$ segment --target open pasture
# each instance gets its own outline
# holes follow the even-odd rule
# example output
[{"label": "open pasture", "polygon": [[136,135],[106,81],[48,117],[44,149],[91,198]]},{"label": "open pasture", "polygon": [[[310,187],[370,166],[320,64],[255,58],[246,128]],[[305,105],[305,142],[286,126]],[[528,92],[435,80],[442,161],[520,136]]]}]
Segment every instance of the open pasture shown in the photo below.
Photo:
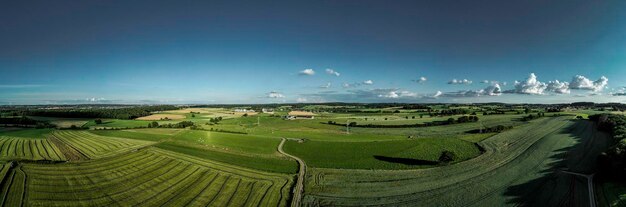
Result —
[{"label": "open pasture", "polygon": [[364,142],[340,142],[308,141],[301,143],[294,141],[287,142],[285,149],[286,152],[305,160],[309,166],[323,168],[360,169],[404,169],[436,167],[440,155],[445,150],[453,152],[457,157],[456,162],[463,161],[480,155],[480,150],[474,143],[454,138],[421,138],[423,139],[388,141]]},{"label": "open pasture", "polygon": [[24,138],[12,137],[0,136],[0,160],[40,160],[59,161],[66,160],[62,153],[58,148],[58,147],[48,140],[46,139],[38,139]]},{"label": "open pasture", "polygon": [[[592,124],[585,121],[573,121],[568,117],[558,117],[538,120],[530,124],[498,134],[481,142],[487,152],[476,158],[463,162],[441,167],[424,169],[384,171],[348,170],[313,168],[308,171],[305,200],[310,205],[332,205],[353,206],[366,205],[401,206],[462,206],[545,205],[557,205],[561,203],[588,203],[586,183],[569,174],[559,173],[558,169],[580,170],[576,163],[585,162],[596,157],[592,154],[581,153],[594,146],[584,143],[607,138],[605,134],[593,132]],[[576,186],[577,191],[569,191],[571,186]],[[548,183],[546,179],[555,181]],[[593,150],[596,154],[599,150]]]},{"label": "open pasture", "polygon": [[267,173],[210,161],[186,155],[153,148],[148,148],[134,153],[83,162],[50,165],[34,164],[22,164],[12,171],[12,179],[2,187],[7,188],[4,205],[13,206],[132,206],[139,205],[156,206],[286,206],[289,198],[289,189],[293,182],[291,175]]},{"label": "open pasture", "polygon": [[83,131],[63,130],[65,131],[54,131],[53,136],[77,151],[84,156],[91,159],[108,156],[125,151],[130,151],[153,143],[153,142],[112,137],[99,136],[94,134]]}]

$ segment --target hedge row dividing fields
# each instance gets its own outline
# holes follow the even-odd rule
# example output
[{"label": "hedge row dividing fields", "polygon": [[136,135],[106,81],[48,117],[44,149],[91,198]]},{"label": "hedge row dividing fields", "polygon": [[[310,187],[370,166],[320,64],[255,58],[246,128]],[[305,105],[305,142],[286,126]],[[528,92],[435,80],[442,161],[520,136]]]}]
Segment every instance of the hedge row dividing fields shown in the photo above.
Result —
[{"label": "hedge row dividing fields", "polygon": [[151,147],[134,152],[76,163],[46,164],[29,163],[21,164],[13,172],[13,183],[1,192],[9,192],[5,206],[113,206],[273,206],[286,206],[293,179],[292,175],[262,172],[215,162]]},{"label": "hedge row dividing fields", "polygon": [[47,139],[40,139],[24,138],[12,137],[0,136],[0,160],[43,160],[62,161],[66,159],[57,147]]},{"label": "hedge row dividing fields", "polygon": [[138,148],[152,144],[153,142],[112,137],[101,136],[83,131],[75,131],[66,130],[62,131],[57,131],[53,132],[53,136],[59,139],[79,152],[84,156],[91,159],[109,156],[126,151],[131,151]]},{"label": "hedge row dividing fields", "polygon": [[[558,204],[562,191],[563,184],[570,185],[573,181],[563,174],[556,175],[553,182],[532,182],[553,171],[551,166],[563,157],[562,153],[577,143],[576,139],[593,139],[586,135],[591,128],[591,123],[581,121],[577,122],[571,121],[569,116],[536,120],[529,124],[496,135],[481,142],[486,151],[483,155],[467,161],[442,167],[413,170],[345,170],[318,168],[313,168],[308,171],[304,203],[313,206],[361,206],[366,205],[387,206],[493,206],[516,205],[511,199],[522,196],[515,193],[532,194],[533,188],[524,186],[511,191],[511,186],[523,186],[528,183],[548,189],[558,189],[558,191],[537,195],[545,201]],[[587,202],[584,196],[577,196],[581,203]],[[578,183],[583,190],[587,186]],[[510,194],[508,198],[505,194]]]}]

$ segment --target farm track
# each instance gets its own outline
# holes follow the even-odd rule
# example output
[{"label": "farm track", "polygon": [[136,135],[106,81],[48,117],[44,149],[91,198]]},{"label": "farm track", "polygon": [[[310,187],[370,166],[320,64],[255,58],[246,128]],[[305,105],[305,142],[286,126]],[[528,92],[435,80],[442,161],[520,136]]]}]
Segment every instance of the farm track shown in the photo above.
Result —
[{"label": "farm track", "polygon": [[289,154],[283,151],[283,147],[287,139],[283,138],[282,139],[278,147],[278,151],[282,154],[294,159],[298,162],[299,166],[298,177],[296,181],[296,185],[294,187],[291,206],[293,207],[297,207],[301,206],[302,199],[302,195],[304,192],[304,181],[306,173],[306,163],[301,159],[295,156]]},{"label": "farm track", "polygon": [[310,177],[316,178],[307,182],[307,193],[304,198],[304,205],[315,206],[363,206],[367,205],[378,206],[443,206],[494,205],[512,205],[501,194],[508,191],[511,186],[523,183],[532,177],[541,176],[540,172],[545,171],[553,156],[557,155],[556,149],[573,144],[573,139],[570,134],[583,135],[588,128],[580,126],[589,126],[573,122],[561,117],[542,120],[495,136],[483,141],[481,145],[486,149],[485,154],[471,160],[448,166],[427,169],[409,170],[341,170],[314,168],[310,170]]}]

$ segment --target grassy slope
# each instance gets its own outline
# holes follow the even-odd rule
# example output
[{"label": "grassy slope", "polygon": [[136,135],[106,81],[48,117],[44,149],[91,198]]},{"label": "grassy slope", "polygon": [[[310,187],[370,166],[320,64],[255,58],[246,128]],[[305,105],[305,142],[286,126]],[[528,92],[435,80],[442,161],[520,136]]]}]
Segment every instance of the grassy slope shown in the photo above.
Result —
[{"label": "grassy slope", "polygon": [[[520,205],[538,205],[541,200],[546,202],[542,204],[557,205],[562,200],[584,203],[586,194],[585,183],[564,174],[553,174],[555,168],[567,167],[576,169],[578,163],[595,159],[591,154],[580,158],[573,154],[565,154],[563,150],[573,150],[579,154],[585,151],[599,152],[595,149],[587,149],[586,144],[591,137],[598,140],[607,139],[600,133],[593,133],[589,136],[592,127],[587,123],[575,123],[565,116],[560,118],[535,120],[533,124],[499,134],[483,141],[488,151],[483,155],[468,161],[448,166],[421,170],[391,171],[336,170],[311,168],[308,172],[306,201],[328,205],[360,205],[366,203],[372,205],[400,205],[445,206],[474,205],[485,206]],[[565,196],[571,184],[577,186],[577,191],[572,192],[575,198]],[[565,155],[568,161],[562,161]],[[555,180],[550,183],[545,180]]]},{"label": "grassy slope", "polygon": [[31,164],[24,164],[21,168],[28,175],[29,181],[26,187],[14,185],[8,190],[18,192],[26,188],[28,195],[24,201],[19,200],[17,194],[10,195],[14,206],[55,206],[80,205],[113,206],[117,205],[126,206],[142,205],[153,206],[168,205],[172,206],[201,205],[227,206],[231,205],[238,206],[283,206],[287,204],[289,186],[293,183],[291,175],[266,173],[204,160],[190,156],[153,148],[149,148],[135,152],[112,157],[78,163],[70,163],[53,165]]},{"label": "grassy slope", "polygon": [[[452,138],[424,138],[420,139],[396,141],[362,142],[337,142],[309,141],[302,143],[298,143],[294,141],[288,142],[285,147],[286,152],[292,154],[305,160],[310,167],[332,168],[363,169],[409,169],[414,168],[433,167],[427,164],[418,164],[422,161],[437,161],[442,151],[447,150],[454,152],[457,156],[459,161],[470,159],[480,154],[479,150],[474,144],[470,142]],[[412,159],[410,160],[404,160],[409,164],[404,164],[400,161],[388,160],[390,158]]]},{"label": "grassy slope", "polygon": [[195,145],[183,142],[165,142],[154,145],[159,148],[185,154],[201,158],[249,168],[271,172],[286,173],[295,173],[297,170],[297,162],[285,158],[281,159],[273,158],[268,158],[256,156],[240,155],[232,153],[220,152],[198,147]]}]

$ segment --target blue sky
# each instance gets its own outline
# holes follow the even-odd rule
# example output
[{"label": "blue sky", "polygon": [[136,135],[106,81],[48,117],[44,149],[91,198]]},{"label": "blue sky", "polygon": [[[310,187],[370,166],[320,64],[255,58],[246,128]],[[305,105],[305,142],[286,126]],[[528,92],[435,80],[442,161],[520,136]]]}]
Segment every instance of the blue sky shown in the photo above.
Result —
[{"label": "blue sky", "polygon": [[[625,102],[626,70],[626,1],[401,1],[247,1],[84,1],[3,2],[0,13],[0,104],[93,103],[271,103],[294,102],[463,102],[556,103],[578,101]],[[328,68],[340,74],[327,73]]]}]

